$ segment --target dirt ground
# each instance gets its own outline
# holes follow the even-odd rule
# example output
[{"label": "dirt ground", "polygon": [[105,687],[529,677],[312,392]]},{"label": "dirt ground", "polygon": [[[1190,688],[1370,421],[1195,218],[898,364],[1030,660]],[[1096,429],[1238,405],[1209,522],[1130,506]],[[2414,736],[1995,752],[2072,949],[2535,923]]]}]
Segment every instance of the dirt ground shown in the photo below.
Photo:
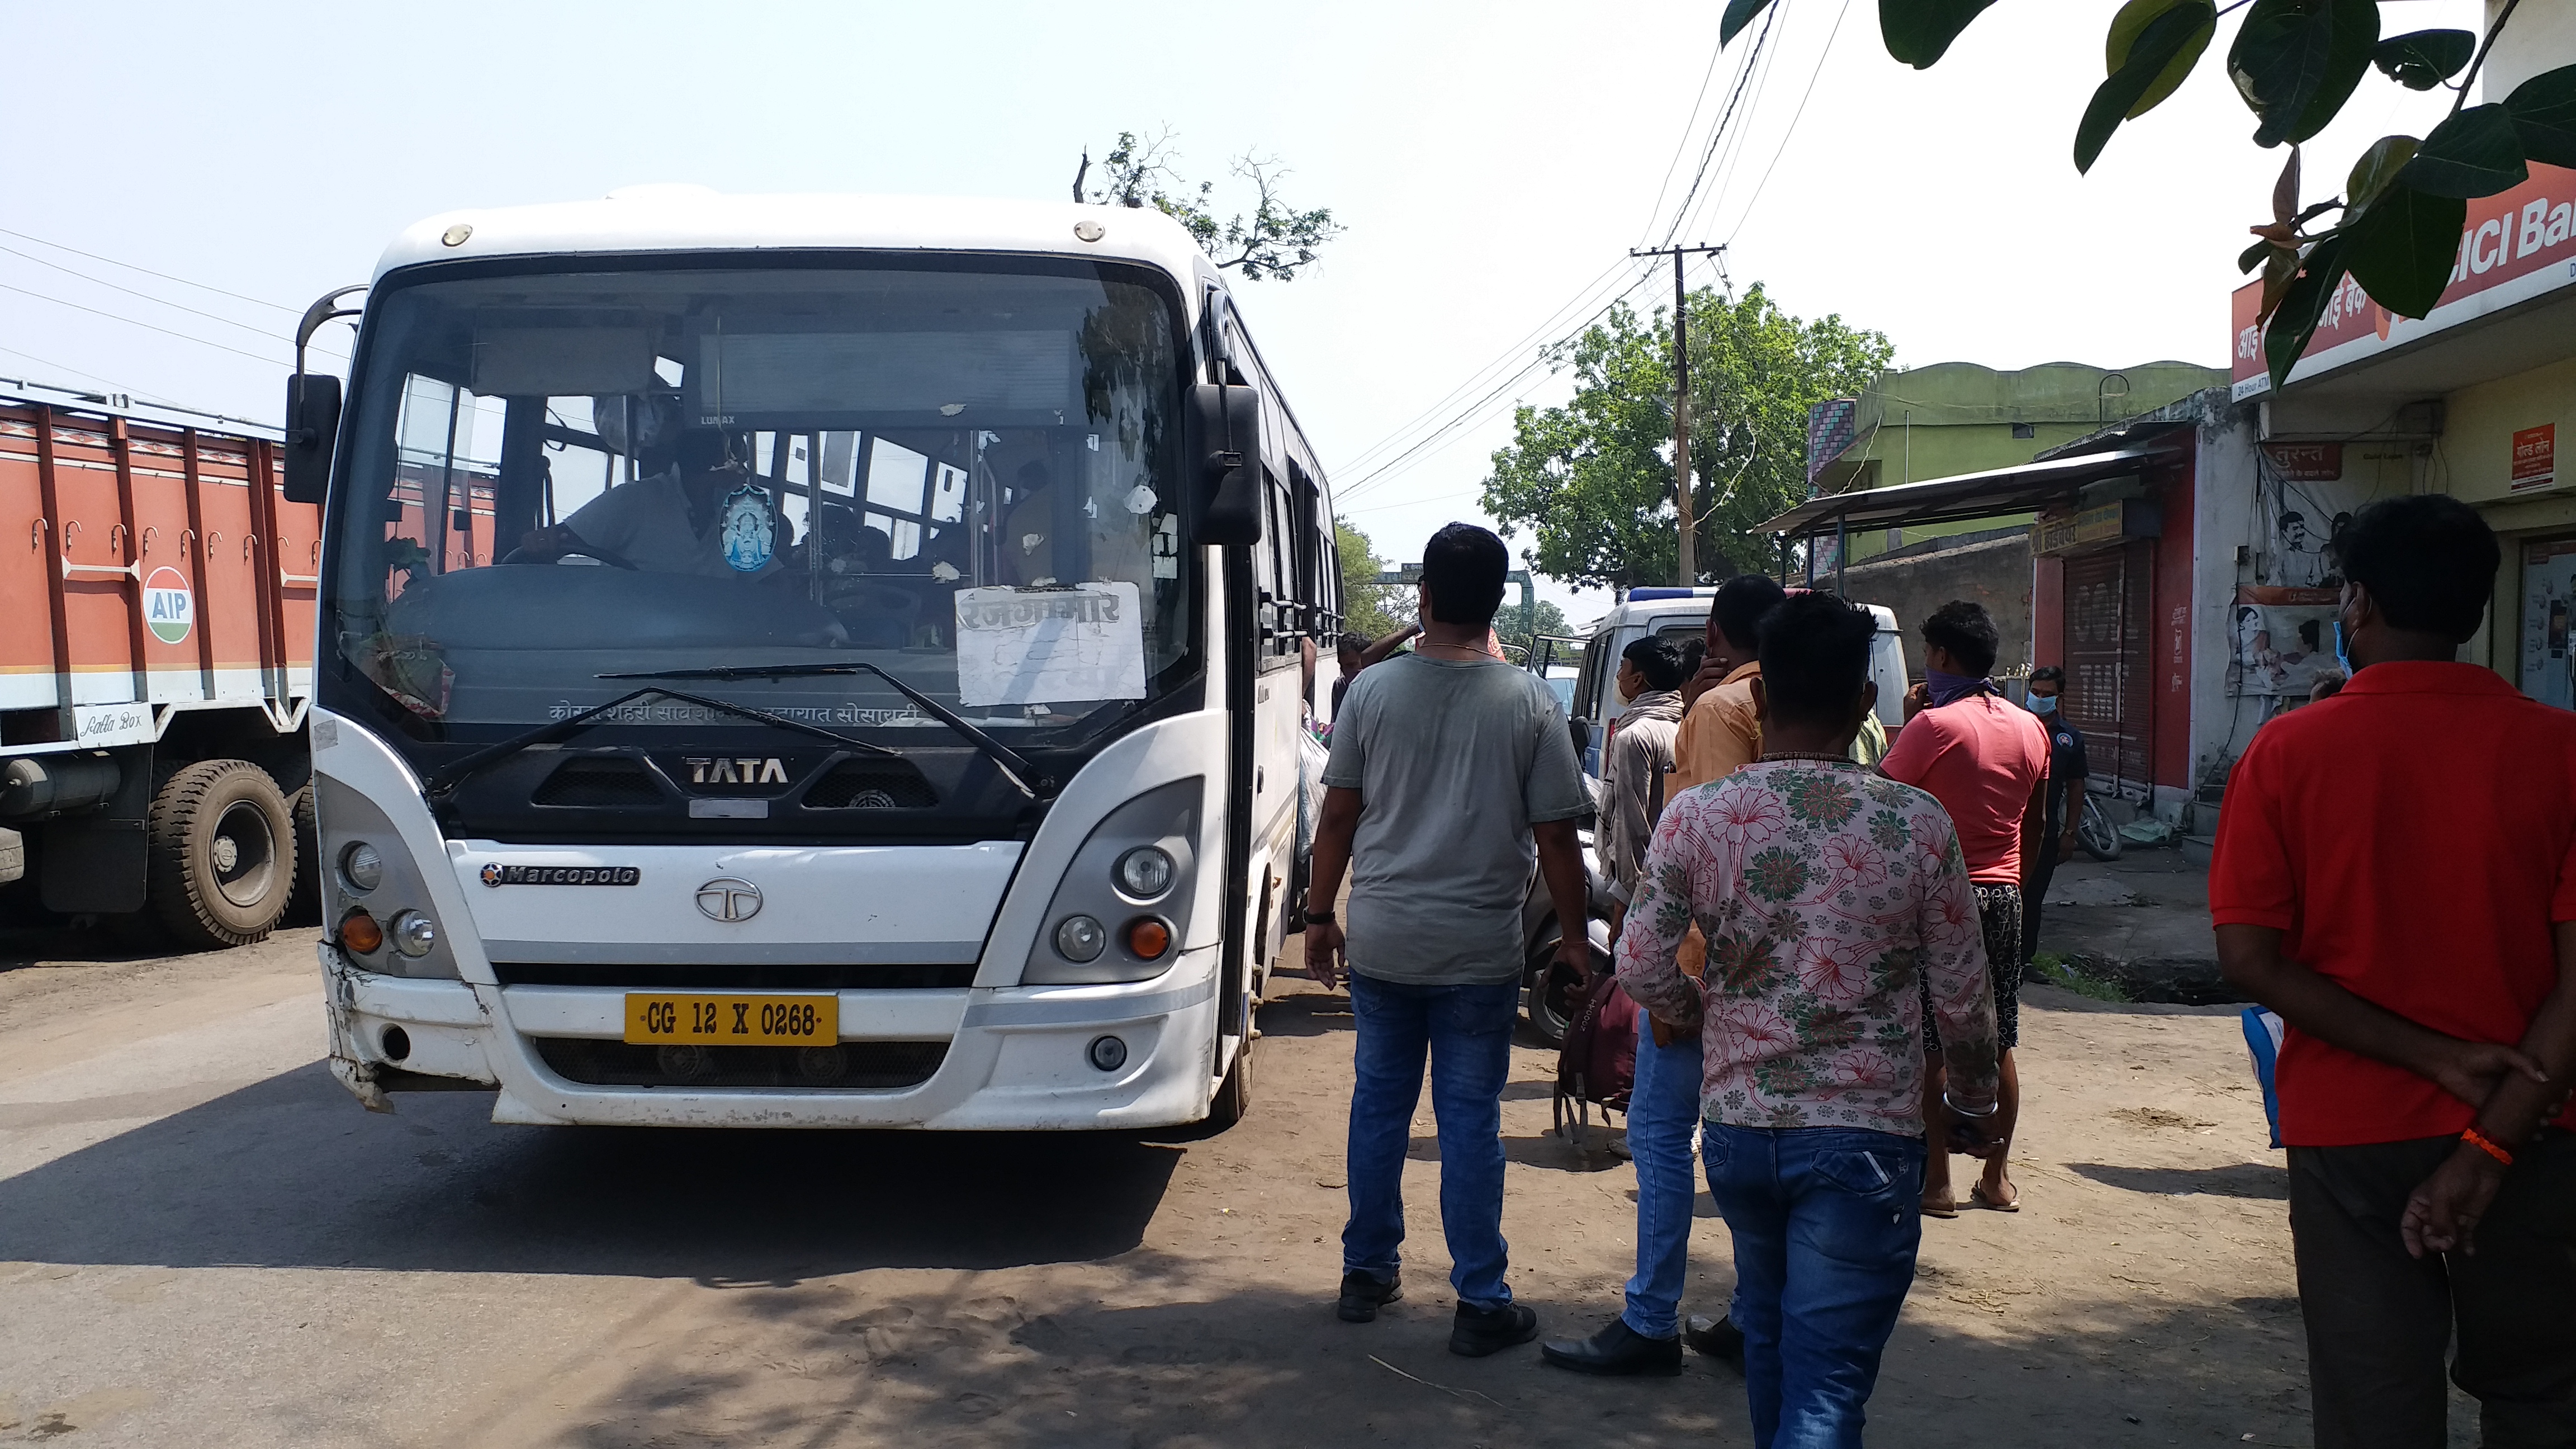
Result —
[{"label": "dirt ground", "polygon": [[[201,1446],[1272,1445],[1353,1442],[1526,1446],[1749,1442],[1739,1377],[1696,1359],[1679,1380],[1595,1381],[1543,1367],[1533,1347],[1473,1362],[1444,1351],[1450,1311],[1429,1117],[1420,1120],[1409,1178],[1408,1298],[1367,1327],[1334,1320],[1350,1024],[1346,999],[1288,980],[1262,1010],[1255,1115],[1225,1135],[993,1137],[496,1128],[480,1094],[405,1096],[395,1117],[368,1117],[326,1076],[309,935],[250,950],[152,961],[69,960],[49,941],[0,960],[0,1441]],[[2025,994],[2023,1211],[1928,1223],[1922,1269],[1870,1411],[1876,1443],[1996,1434],[2022,1444],[2307,1444],[2303,1356],[2286,1239],[2285,1188],[2230,1010],[2108,1006],[2035,987]],[[1633,1171],[1549,1135],[1551,1054],[1524,1044],[1505,1103],[1512,1282],[1551,1336],[1588,1333],[1615,1312],[1632,1251]],[[1721,1312],[1730,1279],[1726,1234],[1703,1197],[1685,1311]]]}]

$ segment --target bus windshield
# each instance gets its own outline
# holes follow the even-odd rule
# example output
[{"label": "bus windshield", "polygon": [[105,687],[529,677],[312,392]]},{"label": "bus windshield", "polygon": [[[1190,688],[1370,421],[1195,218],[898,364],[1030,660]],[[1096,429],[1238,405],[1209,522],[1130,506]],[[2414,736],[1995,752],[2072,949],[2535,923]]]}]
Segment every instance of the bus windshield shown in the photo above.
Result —
[{"label": "bus windshield", "polygon": [[[867,660],[985,729],[1056,733],[1173,687],[1195,670],[1193,599],[1177,480],[1182,334],[1169,286],[1147,270],[1068,260],[866,260],[841,257],[752,267],[742,260],[495,272],[381,287],[372,305],[335,494],[325,639],[356,673],[419,719],[482,738],[571,716],[635,690],[620,674]],[[680,686],[837,731],[941,726],[885,682],[863,672]],[[689,702],[646,698],[619,708],[615,723],[690,726],[730,723]]]}]

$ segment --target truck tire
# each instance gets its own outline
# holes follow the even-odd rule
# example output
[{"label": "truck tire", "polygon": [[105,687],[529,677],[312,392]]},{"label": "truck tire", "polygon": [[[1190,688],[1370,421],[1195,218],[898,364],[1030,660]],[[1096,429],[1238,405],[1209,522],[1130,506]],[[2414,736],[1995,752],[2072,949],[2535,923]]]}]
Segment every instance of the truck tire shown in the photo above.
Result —
[{"label": "truck tire", "polygon": [[237,758],[196,762],[177,770],[160,789],[149,811],[147,908],[181,947],[208,949],[251,944],[266,938],[282,916],[293,893],[299,851],[294,813],[270,776],[255,764]]},{"label": "truck tire", "polygon": [[283,920],[289,924],[318,925],[320,921],[320,881],[321,855],[313,785],[309,782],[289,798],[296,851],[294,883]]}]

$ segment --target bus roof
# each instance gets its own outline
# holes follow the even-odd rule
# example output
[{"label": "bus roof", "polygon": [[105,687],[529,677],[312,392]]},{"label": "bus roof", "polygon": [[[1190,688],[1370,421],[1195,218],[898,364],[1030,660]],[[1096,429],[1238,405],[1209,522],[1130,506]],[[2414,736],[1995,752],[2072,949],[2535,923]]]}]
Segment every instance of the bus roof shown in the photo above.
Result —
[{"label": "bus roof", "polygon": [[[625,187],[602,199],[523,206],[459,209],[427,218],[402,231],[381,256],[374,278],[401,267],[450,259],[725,250],[850,249],[1062,255],[1104,258],[1157,266],[1180,280],[1222,281],[1181,225],[1154,209],[996,199],[829,194],[730,195],[699,186]],[[1098,227],[1098,240],[1084,241],[1075,228],[1086,221]]]}]

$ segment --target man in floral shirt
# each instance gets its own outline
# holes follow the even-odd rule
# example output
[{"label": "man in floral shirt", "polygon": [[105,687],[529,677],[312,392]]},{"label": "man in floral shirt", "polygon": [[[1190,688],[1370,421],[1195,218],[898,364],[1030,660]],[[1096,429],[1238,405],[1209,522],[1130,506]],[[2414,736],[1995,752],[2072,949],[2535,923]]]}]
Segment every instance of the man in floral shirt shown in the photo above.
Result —
[{"label": "man in floral shirt", "polygon": [[[1912,1277],[1921,1230],[1917,1205],[1926,1157],[1921,1099],[1923,1023],[1918,980],[1928,981],[1945,1048],[1956,1151],[1986,1151],[1979,1123],[1995,1113],[1999,1048],[1975,895],[1952,822],[1931,795],[1876,775],[1847,758],[1855,733],[1876,699],[1868,674],[1872,617],[1828,594],[1806,594],[1783,603],[1760,626],[1761,676],[1755,687],[1765,752],[1755,764],[1672,798],[1654,834],[1618,950],[1619,980],[1635,1001],[1665,1020],[1700,1022],[1704,1049],[1702,1153],[1713,1198],[1732,1231],[1738,1280],[1732,1318],[1742,1332],[1755,1444],[1859,1445],[1865,1404]],[[1676,948],[1694,923],[1709,941],[1704,987],[1679,972]]]}]

